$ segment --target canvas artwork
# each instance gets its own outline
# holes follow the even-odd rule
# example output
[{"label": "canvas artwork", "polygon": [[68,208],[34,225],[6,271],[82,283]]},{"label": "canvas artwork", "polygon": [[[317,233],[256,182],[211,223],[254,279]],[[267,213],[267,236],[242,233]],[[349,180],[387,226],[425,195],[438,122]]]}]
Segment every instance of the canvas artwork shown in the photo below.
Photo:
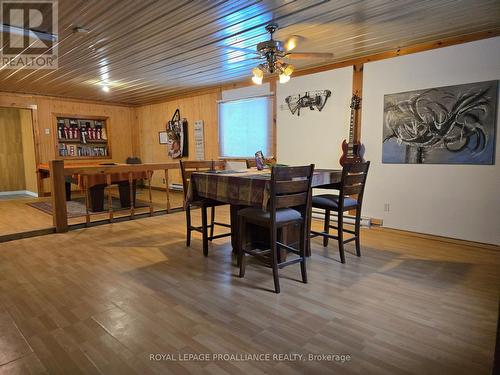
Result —
[{"label": "canvas artwork", "polygon": [[495,150],[496,121],[498,81],[481,82],[442,87],[385,95],[384,100],[384,113],[382,163],[431,164],[494,164]]}]

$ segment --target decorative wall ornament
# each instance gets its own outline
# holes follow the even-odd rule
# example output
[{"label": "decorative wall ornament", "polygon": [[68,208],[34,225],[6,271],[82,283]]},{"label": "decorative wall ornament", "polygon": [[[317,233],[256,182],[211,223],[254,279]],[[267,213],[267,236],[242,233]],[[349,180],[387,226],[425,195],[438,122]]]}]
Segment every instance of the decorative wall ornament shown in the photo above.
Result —
[{"label": "decorative wall ornament", "polygon": [[385,95],[384,100],[383,146],[382,163],[453,164],[494,164],[498,80],[474,83],[442,87]]},{"label": "decorative wall ornament", "polygon": [[300,117],[300,108],[308,108],[311,110],[317,109],[318,111],[322,110],[331,94],[331,90],[318,90],[314,91],[309,91],[302,94],[292,95],[285,98],[285,100],[292,114],[298,113],[296,114]]},{"label": "decorative wall ornament", "polygon": [[196,160],[204,160],[205,158],[204,143],[204,121],[202,120],[198,120],[194,121],[194,134],[195,154]]},{"label": "decorative wall ornament", "polygon": [[177,109],[174,114],[171,120],[167,124],[166,129],[168,140],[168,155],[172,158],[179,158],[183,157],[188,156],[187,133],[187,120],[184,118],[181,119],[179,109]]}]

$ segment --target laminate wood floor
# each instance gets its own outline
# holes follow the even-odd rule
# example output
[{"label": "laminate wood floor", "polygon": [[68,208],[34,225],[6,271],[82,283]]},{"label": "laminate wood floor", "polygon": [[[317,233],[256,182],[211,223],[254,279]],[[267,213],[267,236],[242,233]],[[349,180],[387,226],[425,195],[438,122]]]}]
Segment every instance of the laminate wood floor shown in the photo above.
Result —
[{"label": "laminate wood floor", "polygon": [[[356,257],[352,246],[348,246],[347,263],[343,266],[338,260],[338,251],[334,242],[326,250],[318,237],[312,243],[313,254],[308,263],[309,284],[301,284],[299,265],[286,267],[281,273],[282,294],[272,293],[273,284],[271,270],[249,261],[245,278],[239,280],[228,238],[220,239],[211,244],[208,258],[203,258],[200,237],[195,233],[191,248],[185,248],[184,213],[173,214],[15,241],[0,244],[0,374],[233,374],[237,373],[254,374],[490,374],[494,351],[500,279],[500,251],[466,244],[455,244],[384,229],[363,229],[362,234],[362,258]],[[260,361],[241,360],[179,361],[179,354],[215,353],[230,355],[261,354]],[[350,354],[350,361],[309,360],[308,354]],[[266,360],[265,353],[300,354],[307,360]],[[150,360],[153,354],[171,355],[163,360]],[[221,220],[227,219],[228,211],[223,209]]]},{"label": "laminate wood floor", "polygon": [[[42,211],[28,205],[29,203],[45,201],[51,201],[50,197],[39,198],[33,197],[19,197],[15,199],[0,199],[0,236],[36,230],[45,229],[52,227],[52,216]],[[152,194],[153,205],[155,211],[166,209],[166,192],[153,189]],[[183,194],[178,192],[170,192],[171,207],[182,207],[183,203]],[[147,202],[149,198],[147,189],[138,189],[137,199]],[[93,214],[90,221],[96,221],[108,219],[108,212],[101,214]],[[68,219],[69,224],[79,224],[85,222],[85,216]],[[115,217],[128,216],[130,211],[125,210],[114,212]],[[149,208],[141,208],[136,210],[137,213],[149,212]],[[118,189],[115,188],[112,195],[117,198],[119,197]],[[73,192],[72,197],[80,197],[83,195],[78,192]]]}]

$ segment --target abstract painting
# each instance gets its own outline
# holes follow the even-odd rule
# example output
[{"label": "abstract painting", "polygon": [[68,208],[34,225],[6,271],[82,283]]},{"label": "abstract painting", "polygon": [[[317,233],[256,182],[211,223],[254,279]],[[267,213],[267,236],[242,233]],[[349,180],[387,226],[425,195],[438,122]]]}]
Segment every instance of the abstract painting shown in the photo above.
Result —
[{"label": "abstract painting", "polygon": [[495,150],[498,81],[496,80],[397,93],[384,96],[384,115],[382,163],[429,164],[494,164]]}]

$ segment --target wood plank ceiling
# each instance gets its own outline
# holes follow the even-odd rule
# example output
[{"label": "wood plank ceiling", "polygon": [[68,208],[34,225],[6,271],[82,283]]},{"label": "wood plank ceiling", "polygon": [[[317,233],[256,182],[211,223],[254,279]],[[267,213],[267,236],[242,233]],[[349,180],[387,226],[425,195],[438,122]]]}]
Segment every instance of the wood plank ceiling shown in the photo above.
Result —
[{"label": "wood plank ceiling", "polygon": [[[291,35],[299,35],[305,38],[295,50],[309,52],[334,52],[334,58],[329,61],[307,60],[293,61],[297,68],[317,66],[423,42],[500,28],[500,0],[372,0],[368,1],[268,0],[261,1],[241,0],[182,1],[94,0],[59,0],[59,70],[0,69],[0,91],[20,92],[116,102],[139,105],[196,89],[250,79],[252,67],[256,65],[251,55],[229,47],[255,48],[255,44],[268,38],[264,28],[271,20],[281,25],[275,39],[283,39]],[[83,27],[89,30],[88,34],[73,33],[74,27]],[[101,88],[103,82],[110,84],[110,93],[105,93]]]}]

